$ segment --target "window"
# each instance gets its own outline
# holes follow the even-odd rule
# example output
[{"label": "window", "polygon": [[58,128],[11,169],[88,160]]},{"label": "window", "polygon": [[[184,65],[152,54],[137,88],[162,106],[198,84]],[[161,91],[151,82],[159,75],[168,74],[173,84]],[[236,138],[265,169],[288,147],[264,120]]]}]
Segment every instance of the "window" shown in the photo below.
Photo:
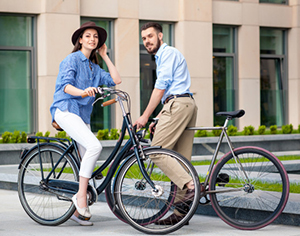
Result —
[{"label": "window", "polygon": [[[140,108],[142,113],[145,110],[150,99],[151,94],[155,84],[156,78],[156,68],[155,59],[153,55],[148,54],[143,44],[142,38],[139,32],[140,42]],[[160,23],[163,29],[163,42],[171,46],[174,45],[173,38],[173,28],[174,28],[172,23],[157,22]],[[155,117],[161,111],[162,105],[160,104],[156,109],[152,115]],[[148,21],[140,21],[140,29],[144,24]]]},{"label": "window", "polygon": [[288,0],[259,0],[260,3],[272,3],[279,4],[283,4],[287,5],[288,4]]},{"label": "window", "polygon": [[285,54],[286,48],[286,31],[279,29],[274,29],[260,28],[260,82],[261,90],[260,94],[261,98],[261,124],[268,127],[272,125],[282,126],[285,122],[287,118],[285,114],[287,114],[287,91],[286,58]]},{"label": "window", "polygon": [[[101,104],[103,103],[99,102],[94,105],[93,111],[91,117],[91,128],[93,132],[97,132],[100,129],[111,129],[113,125],[112,122],[112,114],[111,106],[102,107]],[[81,24],[82,24],[88,21],[92,21],[96,23],[96,25],[101,27],[105,29],[107,32],[107,39],[105,43],[106,43],[107,49],[107,53],[111,60],[113,61],[112,42],[112,32],[113,22],[110,20],[106,20],[91,18],[82,18],[81,20]],[[108,69],[105,63],[100,56],[98,54],[99,66],[107,71],[108,71]],[[102,101],[110,100],[109,99],[109,98],[106,99]]]},{"label": "window", "polygon": [[[213,84],[214,106],[214,113],[221,111],[231,111],[235,110],[235,91],[236,65],[236,28],[228,26],[224,26],[214,25],[213,28]],[[214,125],[223,125],[224,121],[224,118],[218,116],[214,116]],[[230,122],[233,122],[230,124],[234,124],[234,120]]]},{"label": "window", "polygon": [[12,132],[16,130],[20,131],[24,131],[28,133],[32,133],[36,131],[34,126],[35,122],[35,94],[36,90],[35,81],[35,50],[35,17],[26,15],[0,15],[0,30],[1,34],[0,41],[0,120],[0,133],[7,131]]}]

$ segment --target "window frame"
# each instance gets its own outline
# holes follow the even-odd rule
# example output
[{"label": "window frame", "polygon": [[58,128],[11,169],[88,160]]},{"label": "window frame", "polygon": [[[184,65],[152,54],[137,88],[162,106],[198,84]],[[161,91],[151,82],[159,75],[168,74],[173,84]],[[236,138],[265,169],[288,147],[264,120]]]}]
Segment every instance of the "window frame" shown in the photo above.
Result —
[{"label": "window frame", "polygon": [[[81,16],[80,19],[81,25],[84,18],[84,21],[107,21],[108,23],[109,33],[108,31],[109,37],[109,43],[110,47],[108,48],[107,49],[107,53],[109,57],[113,64],[115,63],[114,46],[115,46],[114,43],[114,20],[116,19],[110,18],[106,18],[100,17],[102,18],[95,17],[91,17]],[[112,107],[107,107],[111,110],[109,112],[110,120],[110,124],[108,129],[110,129],[116,126],[116,119],[113,118],[116,117],[116,110],[111,108]],[[103,127],[103,129],[106,129],[106,127]]]},{"label": "window frame", "polygon": [[[232,28],[233,30],[233,35],[232,40],[233,38],[232,47],[233,51],[232,53],[214,52],[214,46],[212,42],[213,48],[212,47],[213,54],[213,59],[216,57],[228,58],[232,58],[233,64],[233,82],[234,98],[235,96],[234,103],[234,110],[236,110],[239,105],[239,99],[235,99],[238,98],[238,26],[232,25],[228,25],[214,24],[212,25],[213,29],[212,32],[214,32],[214,27],[215,26],[227,28]],[[233,124],[238,125],[238,120],[232,120]],[[213,108],[213,112],[215,112],[214,107]],[[214,36],[214,33],[213,34],[212,36]]]},{"label": "window frame", "polygon": [[[284,114],[283,115],[283,124],[287,124],[285,123],[289,120],[288,109],[289,102],[288,95],[288,29],[284,28],[263,27],[260,27],[260,29],[279,30],[283,31],[283,37],[282,46],[283,54],[261,54],[260,52],[260,60],[263,59],[279,59],[282,63],[280,64],[284,67],[282,68],[281,69],[281,73],[282,79],[283,91],[286,91],[284,98],[284,99],[286,106],[283,107]],[[258,49],[261,50],[261,49],[262,48]],[[260,90],[261,92],[261,87]]]},{"label": "window frame", "polygon": [[33,101],[32,108],[32,122],[31,120],[32,129],[29,133],[36,133],[38,129],[38,114],[37,110],[38,102],[38,94],[37,87],[38,89],[37,68],[37,15],[31,14],[17,13],[19,14],[13,13],[0,13],[1,16],[5,16],[26,17],[31,17],[32,19],[32,46],[1,46],[0,44],[0,51],[26,51],[30,52],[30,70],[31,78],[29,82],[30,82],[32,91],[32,103]]},{"label": "window frame", "polygon": [[285,3],[281,3],[271,2],[264,2],[261,0],[259,0],[259,3],[262,4],[271,4],[284,5],[289,5],[289,0],[285,0]]},{"label": "window frame", "polygon": [[[155,22],[161,24],[167,24],[171,27],[169,28],[170,32],[170,42],[163,41],[166,43],[170,46],[174,46],[175,44],[175,23],[177,22],[166,21],[162,21],[144,20],[140,19],[139,21],[139,58],[140,66],[139,70],[140,76],[139,83],[141,88],[141,71],[142,67],[141,60],[141,55],[150,55],[144,47],[143,44],[140,43],[142,41],[141,38],[141,34],[140,29],[142,25],[148,22]],[[143,111],[142,108],[142,99],[141,92],[142,94],[142,89],[140,88],[140,109],[139,107],[141,115]],[[160,105],[162,108],[162,104],[160,102],[159,104],[151,116],[151,117],[160,109]],[[146,109],[146,108],[147,107],[143,108]],[[149,98],[150,100],[150,97]]]}]

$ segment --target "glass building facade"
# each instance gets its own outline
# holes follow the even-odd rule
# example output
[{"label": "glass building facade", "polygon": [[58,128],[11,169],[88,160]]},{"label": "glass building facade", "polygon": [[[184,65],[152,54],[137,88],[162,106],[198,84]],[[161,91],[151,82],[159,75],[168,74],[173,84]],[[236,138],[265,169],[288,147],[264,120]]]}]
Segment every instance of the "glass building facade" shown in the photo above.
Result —
[{"label": "glass building facade", "polygon": [[36,99],[36,76],[35,72],[36,60],[36,51],[35,32],[36,34],[35,20],[35,16],[17,15],[0,15],[0,31],[2,36],[0,38],[0,121],[0,133],[7,131],[13,132],[15,130],[24,131],[28,133],[32,132],[35,130],[34,126],[36,122],[35,103]]}]

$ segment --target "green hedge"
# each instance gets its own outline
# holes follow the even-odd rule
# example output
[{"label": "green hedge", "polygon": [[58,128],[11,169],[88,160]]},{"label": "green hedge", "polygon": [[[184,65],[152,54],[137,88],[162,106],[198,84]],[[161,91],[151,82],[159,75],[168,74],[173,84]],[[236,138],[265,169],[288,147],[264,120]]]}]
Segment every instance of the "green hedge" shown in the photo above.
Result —
[{"label": "green hedge", "polygon": [[[283,125],[279,131],[276,125],[271,126],[267,129],[265,125],[259,126],[257,130],[251,125],[244,127],[242,131],[238,131],[237,127],[230,125],[227,130],[228,136],[252,135],[260,135],[281,134],[285,134],[300,133],[300,125],[298,125],[297,129],[293,129],[293,124]],[[14,131],[13,133],[6,131],[1,135],[0,143],[27,143],[27,134],[23,131],[24,132],[18,131]],[[116,129],[105,129],[97,131],[96,137],[100,140],[117,140],[120,136],[120,130]],[[204,130],[197,130],[195,133],[195,137],[213,137],[221,135],[221,130],[214,130],[210,131]],[[54,137],[61,138],[65,138],[70,140],[65,131],[59,131]],[[50,133],[48,130],[44,135],[42,132],[37,132],[34,136],[49,137]],[[149,139],[149,131],[144,138]],[[129,135],[125,135],[125,139],[129,139]]]}]

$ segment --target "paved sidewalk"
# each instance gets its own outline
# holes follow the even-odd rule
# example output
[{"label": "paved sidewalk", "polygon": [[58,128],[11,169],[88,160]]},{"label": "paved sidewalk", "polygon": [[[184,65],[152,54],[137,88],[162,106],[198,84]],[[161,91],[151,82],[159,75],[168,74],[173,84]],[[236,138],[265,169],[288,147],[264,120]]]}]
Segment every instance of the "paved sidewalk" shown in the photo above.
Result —
[{"label": "paved sidewalk", "polygon": [[[274,223],[279,224],[291,225],[298,226],[300,225],[300,199],[299,194],[290,194],[288,202],[282,214],[278,217]],[[0,165],[0,189],[13,190],[17,190],[18,166],[19,165]],[[212,216],[216,217],[217,216],[213,209],[211,205],[201,206],[199,205],[198,209],[195,215],[203,217],[204,216]],[[300,174],[289,174],[290,182],[300,182]],[[194,166],[199,174],[202,173],[205,175],[207,171],[208,166]],[[299,165],[299,161],[286,161],[285,165],[293,167]],[[101,194],[98,199],[104,203],[105,199]],[[1,232],[0,230],[0,235],[2,235]]]},{"label": "paved sidewalk", "polygon": [[[130,226],[117,219],[110,211],[106,203],[98,202],[91,207],[91,211],[93,215],[91,220],[94,222],[94,226],[90,227],[83,227],[70,220],[59,226],[43,226],[36,223],[26,214],[21,205],[16,191],[6,190],[0,190],[0,213],[1,217],[0,226],[0,235],[3,236],[29,236],[42,236],[50,235],[61,236],[70,235],[74,236],[81,235],[98,235],[124,236],[145,235]],[[300,235],[300,227],[283,225],[270,225],[262,229],[254,231],[241,231],[231,227],[226,224],[220,219],[217,217],[213,217],[196,215],[191,219],[189,227],[188,225],[169,235],[190,235],[213,236],[219,235],[226,236],[250,236],[254,235],[259,236],[265,235],[280,236],[284,235],[291,236],[295,236]]]}]

